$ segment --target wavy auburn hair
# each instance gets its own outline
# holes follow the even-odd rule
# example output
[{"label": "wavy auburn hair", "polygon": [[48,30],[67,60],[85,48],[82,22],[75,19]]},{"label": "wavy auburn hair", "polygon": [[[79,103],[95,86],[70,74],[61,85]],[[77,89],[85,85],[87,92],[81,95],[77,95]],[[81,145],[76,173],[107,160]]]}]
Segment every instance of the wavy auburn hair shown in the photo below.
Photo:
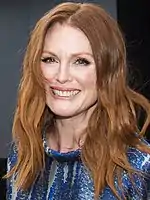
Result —
[{"label": "wavy auburn hair", "polygon": [[[120,199],[117,193],[114,183],[114,176],[120,177],[124,169],[131,177],[134,171],[130,165],[126,153],[129,146],[134,147],[142,151],[150,153],[150,149],[145,145],[140,140],[149,124],[150,120],[150,106],[148,100],[141,95],[132,90],[128,85],[127,78],[126,50],[123,38],[116,21],[111,18],[100,6],[89,3],[62,3],[44,15],[37,23],[31,35],[27,48],[23,64],[23,73],[19,88],[18,101],[13,124],[13,139],[16,145],[18,153],[18,158],[16,164],[7,175],[7,178],[17,172],[17,180],[16,185],[18,189],[26,189],[31,186],[35,179],[38,172],[42,172],[44,165],[44,153],[42,141],[42,129],[44,125],[45,116],[49,118],[50,124],[54,117],[47,107],[46,104],[42,73],[40,67],[41,57],[45,36],[49,28],[56,23],[65,23],[73,27],[79,28],[87,37],[91,45],[96,66],[97,78],[98,101],[97,106],[92,115],[89,121],[85,142],[82,149],[82,153],[81,157],[83,162],[91,172],[94,181],[95,195],[97,198],[107,184],[110,187],[119,200]],[[138,127],[137,110],[142,107],[146,111],[147,117],[140,131]]]}]

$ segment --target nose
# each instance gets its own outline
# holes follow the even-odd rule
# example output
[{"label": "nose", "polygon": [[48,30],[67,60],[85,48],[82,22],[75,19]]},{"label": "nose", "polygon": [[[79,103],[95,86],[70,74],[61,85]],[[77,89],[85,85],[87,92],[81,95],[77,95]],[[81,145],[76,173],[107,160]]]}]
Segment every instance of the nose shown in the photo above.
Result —
[{"label": "nose", "polygon": [[71,80],[70,71],[70,70],[67,66],[63,65],[60,65],[58,71],[56,75],[56,79],[59,83],[63,83],[62,84],[67,82]]}]

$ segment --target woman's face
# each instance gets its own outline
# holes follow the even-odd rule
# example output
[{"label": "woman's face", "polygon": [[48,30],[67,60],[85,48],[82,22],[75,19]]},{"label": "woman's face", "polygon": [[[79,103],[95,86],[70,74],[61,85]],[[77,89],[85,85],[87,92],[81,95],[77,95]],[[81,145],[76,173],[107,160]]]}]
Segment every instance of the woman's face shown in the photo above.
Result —
[{"label": "woman's face", "polygon": [[68,25],[55,24],[47,33],[45,40],[43,51],[41,59],[41,67],[45,81],[46,99],[46,103],[53,113],[59,116],[64,117],[71,117],[76,116],[86,111],[95,105],[97,100],[96,77],[96,68],[90,44],[87,38],[84,33],[80,30],[72,27]]}]

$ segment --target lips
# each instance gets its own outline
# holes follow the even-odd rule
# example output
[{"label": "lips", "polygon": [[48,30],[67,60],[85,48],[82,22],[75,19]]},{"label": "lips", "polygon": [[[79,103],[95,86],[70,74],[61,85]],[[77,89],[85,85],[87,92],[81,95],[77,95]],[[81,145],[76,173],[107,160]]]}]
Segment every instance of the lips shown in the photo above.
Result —
[{"label": "lips", "polygon": [[57,96],[64,97],[72,97],[76,95],[81,91],[77,89],[73,89],[69,88],[70,89],[66,88],[60,88],[56,87],[58,88],[52,87],[51,87],[53,94]]}]

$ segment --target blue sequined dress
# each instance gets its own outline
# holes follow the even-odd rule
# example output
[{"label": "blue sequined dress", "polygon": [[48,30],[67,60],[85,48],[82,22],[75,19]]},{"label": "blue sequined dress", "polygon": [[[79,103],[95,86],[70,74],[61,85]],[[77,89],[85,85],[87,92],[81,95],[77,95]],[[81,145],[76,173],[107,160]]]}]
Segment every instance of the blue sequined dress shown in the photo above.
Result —
[{"label": "blue sequined dress", "polygon": [[[94,192],[93,181],[88,170],[87,170],[80,159],[80,150],[73,151],[68,153],[60,153],[49,148],[46,143],[46,140],[43,141],[46,157],[46,164],[44,173],[42,178],[39,176],[29,190],[25,192],[20,190],[21,191],[16,191],[14,185],[14,176],[8,181],[7,190],[7,200],[94,200]],[[146,200],[150,199],[150,191],[149,193],[150,185],[150,178],[143,178],[141,179],[135,176],[134,182],[138,190],[137,192],[132,185],[127,173],[124,172],[122,175],[122,184],[123,190],[127,200]],[[150,155],[142,152],[134,148],[129,148],[128,153],[127,153],[129,161],[134,168],[150,174]],[[117,200],[117,199],[111,190],[107,185],[98,199],[103,200]],[[10,170],[15,163],[17,158],[17,151],[13,148],[10,153],[8,160],[8,170]],[[122,193],[117,183],[117,180],[115,180],[115,185],[119,194],[122,200]]]}]

